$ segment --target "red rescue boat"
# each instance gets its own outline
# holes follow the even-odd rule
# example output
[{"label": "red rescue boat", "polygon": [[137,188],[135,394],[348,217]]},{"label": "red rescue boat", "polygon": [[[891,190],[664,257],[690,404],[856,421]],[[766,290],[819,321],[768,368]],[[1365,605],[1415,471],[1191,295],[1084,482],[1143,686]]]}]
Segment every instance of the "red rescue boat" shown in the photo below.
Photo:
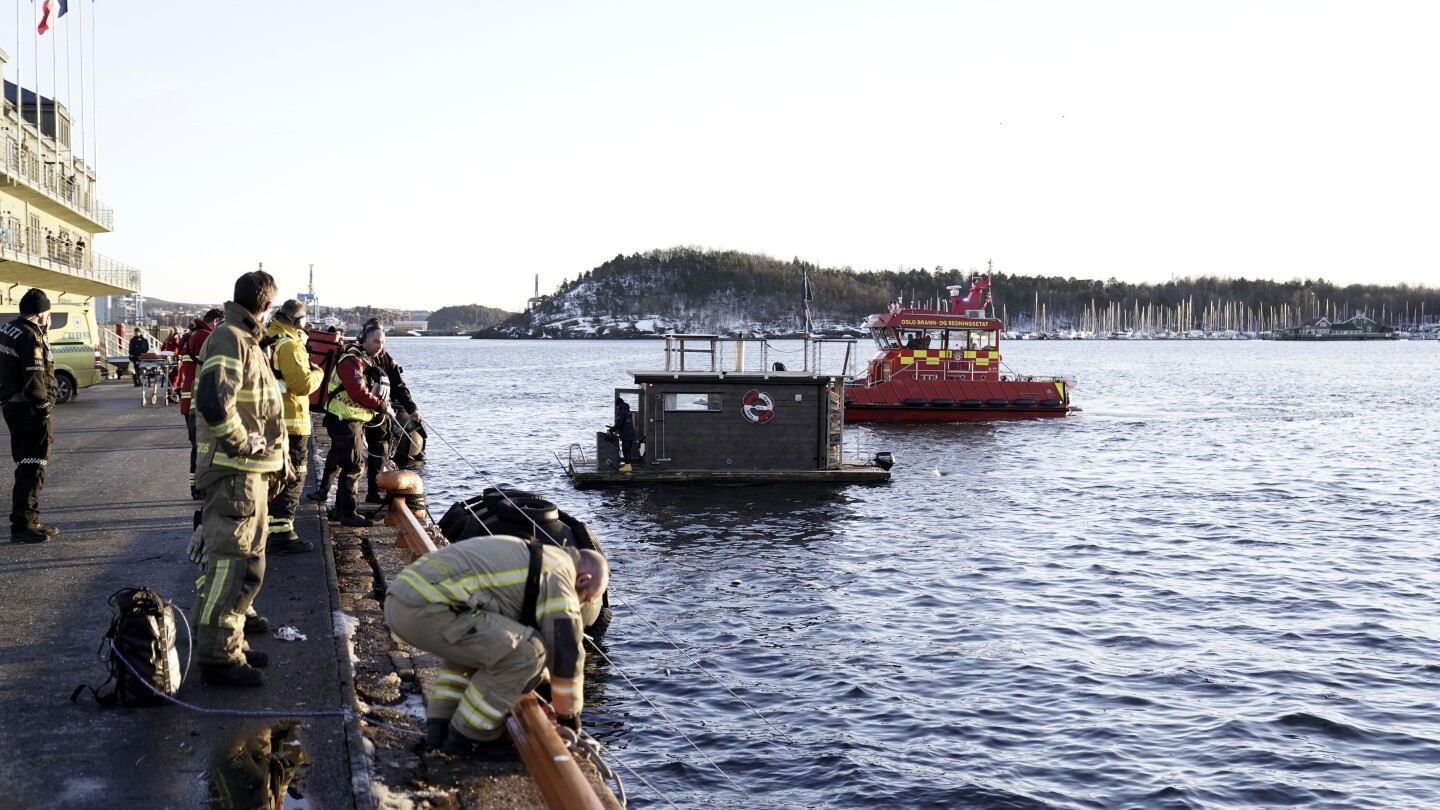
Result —
[{"label": "red rescue boat", "polygon": [[977,419],[1027,419],[1064,416],[1077,409],[1070,404],[1070,388],[1075,384],[1070,378],[1022,376],[1002,373],[1000,346],[1003,322],[993,317],[989,274],[975,278],[967,296],[960,296],[961,286],[951,286],[949,310],[906,308],[900,300],[892,303],[888,312],[869,316],[864,325],[880,348],[863,373],[845,387],[844,419],[848,422],[905,421],[951,421]]}]

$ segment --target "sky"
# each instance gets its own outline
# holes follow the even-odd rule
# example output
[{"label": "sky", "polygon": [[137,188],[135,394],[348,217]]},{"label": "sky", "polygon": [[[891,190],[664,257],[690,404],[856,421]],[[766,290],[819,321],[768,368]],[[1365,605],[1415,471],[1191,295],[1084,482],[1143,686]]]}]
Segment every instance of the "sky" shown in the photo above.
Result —
[{"label": "sky", "polygon": [[[618,255],[682,245],[756,253],[860,270],[947,268],[1144,282],[1196,275],[1440,286],[1440,47],[1440,3],[1296,1],[888,2],[429,2],[194,3],[70,0],[70,13],[39,42],[40,82],[80,118],[77,148],[96,167],[99,198],[115,210],[116,232],[95,239],[96,251],[142,270],[146,296],[201,303],[227,299],[234,277],[263,263],[287,297],[303,290],[311,263],[321,303],[423,309],[474,303],[518,311],[539,283],[542,293]],[[33,87],[36,37],[0,8],[0,43]]]}]

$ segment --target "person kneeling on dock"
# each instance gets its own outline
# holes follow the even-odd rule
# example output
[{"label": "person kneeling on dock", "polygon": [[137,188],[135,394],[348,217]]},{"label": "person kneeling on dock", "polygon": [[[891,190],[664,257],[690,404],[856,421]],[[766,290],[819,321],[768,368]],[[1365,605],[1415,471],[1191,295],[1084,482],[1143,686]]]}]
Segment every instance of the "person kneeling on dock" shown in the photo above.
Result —
[{"label": "person kneeling on dock", "polygon": [[510,537],[498,536],[461,541],[426,555],[402,571],[388,589],[384,613],[390,629],[405,642],[441,658],[443,663],[427,702],[427,743],[445,752],[485,760],[514,759],[515,751],[503,738],[503,717],[524,694],[539,685],[548,665],[552,705],[561,723],[578,732],[583,699],[583,623],[580,606],[601,599],[608,585],[609,567],[599,552],[547,546]]}]

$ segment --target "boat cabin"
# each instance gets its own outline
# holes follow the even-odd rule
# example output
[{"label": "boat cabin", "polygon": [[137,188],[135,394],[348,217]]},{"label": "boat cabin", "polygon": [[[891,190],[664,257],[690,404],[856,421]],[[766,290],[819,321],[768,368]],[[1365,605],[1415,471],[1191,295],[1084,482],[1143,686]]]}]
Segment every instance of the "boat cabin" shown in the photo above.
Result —
[{"label": "boat cabin", "polygon": [[917,367],[915,373],[951,379],[998,379],[1002,323],[998,319],[928,310],[904,310],[869,316],[864,325],[877,345],[878,352],[868,363],[865,376],[870,381],[887,381],[896,373],[912,365]]},{"label": "boat cabin", "polygon": [[[666,368],[629,371],[635,385],[616,389],[613,395],[627,402],[635,430],[635,455],[626,466],[619,437],[610,431],[597,433],[594,469],[572,451],[569,470],[577,485],[695,481],[888,481],[888,467],[844,461],[842,454],[844,374],[786,370],[785,362],[769,362],[763,341],[729,341],[713,335],[666,335]],[[737,343],[732,369],[722,356],[722,343]],[[745,343],[761,343],[759,351],[752,351],[747,367]]]}]

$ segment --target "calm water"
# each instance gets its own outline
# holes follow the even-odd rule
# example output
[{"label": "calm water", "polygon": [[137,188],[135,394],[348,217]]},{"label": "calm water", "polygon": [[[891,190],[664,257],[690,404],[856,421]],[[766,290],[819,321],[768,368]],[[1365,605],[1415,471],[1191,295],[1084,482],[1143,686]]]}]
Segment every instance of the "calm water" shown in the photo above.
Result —
[{"label": "calm water", "polygon": [[1011,342],[1006,364],[1020,373],[1075,375],[1081,416],[1028,423],[848,428],[867,452],[890,449],[899,461],[891,484],[877,487],[747,487],[573,492],[553,455],[610,423],[610,389],[629,383],[625,370],[661,366],[660,342],[495,342],[424,338],[391,341],[434,430],[427,486],[438,509],[497,480],[541,491],[594,526],[615,566],[616,621],[607,641],[613,664],[594,674],[586,721],[625,766],[632,807],[1051,808],[1440,807],[1440,507],[1436,503],[1438,344],[1326,345],[1262,342]]}]

